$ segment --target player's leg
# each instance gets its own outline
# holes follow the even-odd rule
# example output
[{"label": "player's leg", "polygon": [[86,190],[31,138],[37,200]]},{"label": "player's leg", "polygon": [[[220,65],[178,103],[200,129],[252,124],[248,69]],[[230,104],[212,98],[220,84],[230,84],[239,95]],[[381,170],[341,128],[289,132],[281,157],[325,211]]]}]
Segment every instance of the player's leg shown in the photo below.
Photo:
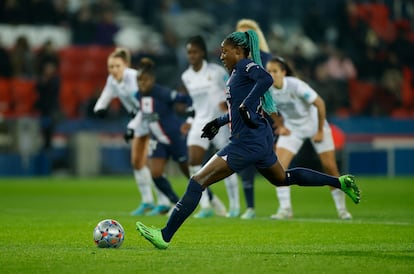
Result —
[{"label": "player's leg", "polygon": [[[345,194],[344,192],[336,188],[331,187],[331,194],[334,201],[339,218],[346,220],[348,219],[352,219],[352,215],[348,211],[346,207]],[[339,171],[336,162],[335,152],[333,150],[327,151],[319,154],[322,166],[325,173],[334,176],[339,176]]]},{"label": "player's leg", "polygon": [[141,204],[130,214],[137,216],[142,215],[146,212],[153,209],[154,205],[154,198],[152,192],[152,184],[153,184],[150,171],[146,164],[147,155],[149,142],[149,138],[148,134],[143,136],[135,136],[132,141],[131,148],[131,161],[134,171],[134,175],[137,186],[139,191],[141,195]]},{"label": "player's leg", "polygon": [[223,179],[231,175],[233,172],[222,158],[216,155],[214,155],[190,180],[184,195],[176,205],[165,227],[161,230],[147,227],[140,222],[137,222],[137,228],[143,236],[158,248],[163,249],[167,248],[169,243],[176,232],[186,219],[190,216],[197,206],[201,197],[202,191],[210,185]]},{"label": "player's leg", "polygon": [[[326,174],[338,177],[340,175],[336,160],[335,149],[334,143],[330,127],[327,123],[324,128],[324,137],[322,142],[316,143],[312,141],[314,147],[319,156],[323,170]],[[352,215],[348,211],[346,207],[345,196],[344,192],[336,188],[331,187],[331,194],[334,201],[339,218],[346,220],[348,219],[352,219]]]},{"label": "player's leg", "polygon": [[229,210],[227,214],[226,213],[226,217],[233,218],[238,217],[240,214],[240,198],[238,184],[238,178],[237,174],[232,174],[232,175],[224,179],[224,181],[226,188],[229,201]]},{"label": "player's leg", "polygon": [[[304,141],[303,139],[296,136],[296,135],[292,133],[288,135],[280,135],[275,145],[275,149],[278,160],[282,166],[286,169],[290,166],[292,160],[302,146]],[[291,195],[290,186],[280,186],[276,188],[276,193],[279,203],[279,207],[276,213],[270,216],[273,219],[283,219],[292,218],[293,214],[291,202]]]},{"label": "player's leg", "polygon": [[[292,218],[293,214],[291,200],[291,195],[290,186],[277,186],[276,189],[276,193],[279,203],[279,207],[276,213],[270,216],[273,219],[280,220],[285,219]],[[289,150],[285,148],[280,146],[276,146],[276,152],[279,161],[281,165],[285,168],[289,167],[290,164],[295,154]]]},{"label": "player's leg", "polygon": [[256,169],[253,164],[240,172],[237,174],[239,174],[241,178],[246,205],[246,210],[241,216],[242,219],[251,219],[255,217],[255,212],[254,191],[254,181],[255,177]]},{"label": "player's leg", "polygon": [[149,164],[153,180],[156,187],[160,192],[168,198],[166,202],[159,198],[158,197],[158,202],[156,207],[145,215],[152,216],[161,214],[165,214],[169,211],[171,203],[175,204],[179,199],[178,195],[174,191],[169,180],[165,177],[164,173],[167,162],[167,158],[163,157],[155,157],[151,156],[149,160]]},{"label": "player's leg", "polygon": [[271,183],[276,186],[287,186],[291,185],[308,186],[330,186],[341,189],[356,203],[359,203],[360,199],[360,192],[356,184],[352,175],[345,175],[338,177],[332,176],[309,169],[303,168],[293,168],[285,171],[277,159],[275,154],[274,156],[275,161],[268,167],[264,167],[272,161],[268,160],[265,160],[257,165],[259,172]]}]

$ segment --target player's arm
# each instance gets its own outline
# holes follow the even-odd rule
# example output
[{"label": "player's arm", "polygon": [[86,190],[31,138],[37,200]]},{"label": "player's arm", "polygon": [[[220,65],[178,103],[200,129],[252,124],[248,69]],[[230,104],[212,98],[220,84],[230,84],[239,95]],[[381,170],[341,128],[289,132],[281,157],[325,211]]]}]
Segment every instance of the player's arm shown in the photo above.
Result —
[{"label": "player's arm", "polygon": [[210,140],[212,140],[218,132],[221,126],[225,125],[225,124],[229,123],[230,119],[230,117],[228,113],[225,114],[209,122],[203,127],[202,132],[203,132],[201,136],[203,138],[207,138]]},{"label": "player's arm", "polygon": [[290,134],[290,130],[284,126],[284,119],[280,112],[274,112],[270,115],[274,123],[273,126],[276,135],[288,135]]},{"label": "player's arm", "polygon": [[316,134],[313,138],[314,141],[317,142],[321,142],[323,139],[323,130],[324,124],[326,117],[326,109],[324,101],[320,96],[317,96],[317,97],[312,104],[317,108],[318,120],[318,130]]},{"label": "player's arm", "polygon": [[110,87],[109,81],[107,80],[106,84],[94,107],[94,113],[99,117],[104,117],[106,114],[107,107],[108,107],[112,99],[115,97],[113,92]]}]

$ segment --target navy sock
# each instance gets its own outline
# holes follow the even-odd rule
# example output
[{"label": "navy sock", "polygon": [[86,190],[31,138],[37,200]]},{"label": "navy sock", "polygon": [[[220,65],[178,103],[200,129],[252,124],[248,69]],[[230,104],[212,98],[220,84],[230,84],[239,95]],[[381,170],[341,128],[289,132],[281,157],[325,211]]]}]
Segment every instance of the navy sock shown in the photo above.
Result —
[{"label": "navy sock", "polygon": [[242,180],[243,189],[245,197],[246,202],[246,206],[249,208],[254,208],[254,180],[256,169],[253,165],[250,166],[242,170],[239,174]]},{"label": "navy sock", "polygon": [[162,176],[161,176],[157,178],[153,178],[153,180],[157,188],[164,194],[165,194],[172,203],[177,203],[179,199],[178,195],[176,194],[172,188],[171,184],[166,177]]},{"label": "navy sock", "polygon": [[210,188],[207,188],[207,192],[209,197],[210,202],[213,198],[213,193]]},{"label": "navy sock", "polygon": [[243,186],[244,193],[245,197],[246,203],[247,208],[254,208],[254,190],[252,185],[248,186]]},{"label": "navy sock", "polygon": [[286,170],[286,176],[285,181],[283,185],[288,185],[311,186],[322,186],[327,185],[332,186],[338,188],[342,188],[338,178],[333,176],[332,176],[309,169],[303,168],[294,168]]},{"label": "navy sock", "polygon": [[197,206],[200,200],[203,190],[201,186],[197,182],[192,179],[191,178],[187,187],[186,191],[181,199],[177,203],[165,227],[161,230],[163,238],[166,242],[169,242],[175,233],[187,218],[190,216]]}]

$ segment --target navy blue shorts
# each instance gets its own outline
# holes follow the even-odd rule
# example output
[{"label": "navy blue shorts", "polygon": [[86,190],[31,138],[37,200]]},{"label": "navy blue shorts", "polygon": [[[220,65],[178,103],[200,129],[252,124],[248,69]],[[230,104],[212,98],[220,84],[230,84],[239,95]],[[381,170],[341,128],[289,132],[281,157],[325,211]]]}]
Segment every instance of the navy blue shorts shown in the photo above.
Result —
[{"label": "navy blue shorts", "polygon": [[235,172],[239,172],[252,165],[259,169],[263,169],[268,168],[274,165],[277,161],[277,157],[273,149],[273,137],[269,135],[269,137],[262,140],[264,142],[253,144],[255,143],[240,143],[242,142],[235,143],[231,142],[221,150],[217,152],[217,155],[225,159],[230,168]]},{"label": "navy blue shorts", "polygon": [[155,139],[151,139],[150,144],[149,153],[148,158],[159,158],[168,159],[171,157],[175,162],[182,163],[187,161],[188,157],[186,141],[186,137],[177,138],[172,140],[171,144],[164,144],[159,142]]}]

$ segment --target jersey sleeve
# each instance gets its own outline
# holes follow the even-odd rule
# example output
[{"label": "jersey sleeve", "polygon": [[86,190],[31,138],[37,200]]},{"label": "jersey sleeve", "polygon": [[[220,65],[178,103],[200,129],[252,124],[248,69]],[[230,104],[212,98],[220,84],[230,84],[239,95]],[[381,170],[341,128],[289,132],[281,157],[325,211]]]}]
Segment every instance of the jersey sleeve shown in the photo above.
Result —
[{"label": "jersey sleeve", "polygon": [[309,104],[312,104],[316,99],[318,95],[315,90],[311,88],[308,84],[298,79],[297,80],[297,86],[296,93],[298,97],[303,99],[303,100]]},{"label": "jersey sleeve", "polygon": [[251,62],[246,65],[244,69],[248,77],[256,82],[252,89],[246,97],[243,102],[248,108],[254,109],[254,102],[257,102],[258,99],[264,95],[265,92],[269,89],[273,82],[273,80],[269,73],[267,73],[264,69],[254,62]]},{"label": "jersey sleeve", "polygon": [[115,96],[115,95],[110,85],[110,78],[108,77],[104,88],[96,103],[94,107],[94,112],[97,112],[98,110],[102,110],[107,108],[111,101]]}]

